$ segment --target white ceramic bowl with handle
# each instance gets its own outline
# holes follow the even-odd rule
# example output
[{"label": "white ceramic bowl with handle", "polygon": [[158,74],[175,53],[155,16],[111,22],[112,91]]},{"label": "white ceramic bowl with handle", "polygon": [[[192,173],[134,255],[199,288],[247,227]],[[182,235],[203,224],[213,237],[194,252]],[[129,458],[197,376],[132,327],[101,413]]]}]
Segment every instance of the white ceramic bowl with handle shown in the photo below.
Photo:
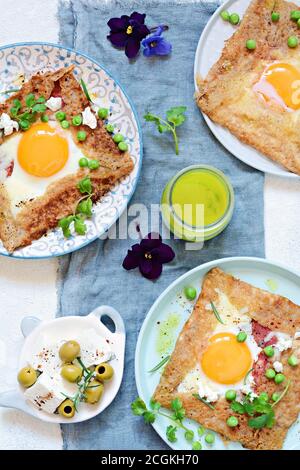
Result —
[{"label": "white ceramic bowl with handle", "polygon": [[[0,407],[19,409],[32,416],[47,422],[68,424],[85,421],[96,416],[109,406],[117,394],[122,381],[124,364],[125,342],[126,337],[124,323],[119,313],[114,308],[104,305],[97,308],[88,315],[83,317],[77,316],[70,316],[58,318],[48,321],[42,321],[35,317],[25,317],[21,323],[21,330],[24,336],[25,340],[21,353],[19,363],[19,369],[29,364],[33,356],[36,352],[46,346],[75,338],[85,330],[94,329],[96,334],[107,340],[115,356],[110,362],[114,370],[114,375],[111,381],[105,383],[103,395],[99,403],[92,405],[85,403],[80,403],[79,410],[72,419],[64,418],[57,414],[49,414],[37,408],[24,397],[24,389],[18,384],[16,379],[16,388],[12,390],[0,394]],[[113,323],[115,327],[114,333],[104,325],[102,320],[106,315]]]}]

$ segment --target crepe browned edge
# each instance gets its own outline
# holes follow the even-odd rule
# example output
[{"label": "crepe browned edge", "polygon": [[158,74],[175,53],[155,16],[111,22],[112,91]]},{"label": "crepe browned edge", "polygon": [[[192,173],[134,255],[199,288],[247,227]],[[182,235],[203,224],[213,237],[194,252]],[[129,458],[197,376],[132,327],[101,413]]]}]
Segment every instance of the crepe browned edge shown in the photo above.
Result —
[{"label": "crepe browned edge", "polygon": [[[300,410],[300,367],[293,368],[287,365],[287,360],[291,353],[299,354],[298,340],[294,340],[292,348],[282,353],[280,360],[283,364],[286,377],[292,381],[285,397],[276,405],[275,410],[276,423],[272,429],[254,430],[247,425],[248,418],[244,415],[235,414],[230,408],[230,404],[223,398],[214,403],[215,410],[211,409],[189,393],[178,393],[177,388],[183,380],[188,372],[194,369],[199,361],[218,322],[211,309],[207,308],[211,301],[217,303],[219,292],[224,293],[235,307],[244,311],[246,306],[249,309],[247,315],[272,331],[280,331],[291,335],[300,330],[300,307],[286,298],[267,292],[235,278],[218,268],[213,268],[205,277],[200,295],[192,313],[180,334],[169,362],[165,368],[154,394],[154,399],[169,409],[172,400],[176,397],[180,398],[186,411],[186,416],[197,421],[204,426],[217,432],[229,440],[239,441],[245,448],[261,450],[281,449],[286,434],[289,428],[297,418]],[[285,386],[279,386],[263,376],[257,392],[265,391],[271,395],[275,390],[281,392]],[[235,428],[229,428],[226,423],[227,418],[233,415],[237,416],[240,424]]]},{"label": "crepe browned edge", "polygon": [[[290,12],[298,8],[295,4],[279,0],[253,0],[249,6],[236,32],[226,41],[220,58],[213,66],[205,79],[198,77],[198,85],[199,91],[196,95],[196,100],[199,108],[215,122],[225,127],[243,142],[253,147],[292,172],[300,174],[300,142],[298,121],[293,118],[293,114],[275,103],[266,105],[251,88],[258,81],[267,65],[277,60],[283,61],[294,58],[300,59],[300,47],[294,49],[288,48],[287,41],[289,36],[297,36],[300,40],[300,30],[295,22],[290,19]],[[248,51],[245,45],[248,39],[254,39],[257,44],[255,51]],[[277,23],[271,21],[271,11],[280,12],[280,19]],[[250,94],[245,97],[245,89]]]},{"label": "crepe browned edge", "polygon": [[[89,173],[88,170],[79,169],[76,174],[69,175],[48,186],[44,195],[26,204],[14,218],[11,212],[9,199],[4,186],[0,184],[0,237],[5,247],[9,252],[13,252],[16,248],[30,244],[33,240],[38,239],[50,229],[55,228],[61,218],[73,213],[78,200],[82,196],[76,185],[85,175],[89,174],[93,185],[93,198],[94,202],[98,201],[101,197],[111,190],[120,179],[130,174],[134,166],[133,161],[128,152],[122,153],[118,148],[104,127],[104,121],[97,119],[97,128],[93,130],[87,126],[83,125],[71,128],[75,142],[84,154],[100,161],[100,168]],[[21,90],[10,98],[4,103],[0,105],[0,114],[8,112],[14,99],[19,99],[25,106],[25,97],[31,92],[37,97],[42,96],[49,99],[55,87],[59,85],[64,104],[63,110],[66,114],[66,119],[70,120],[76,115],[80,114],[90,103],[87,99],[80,85],[73,74],[74,65],[52,72],[40,73],[32,77],[28,82],[23,85]],[[83,130],[88,134],[85,142],[77,142],[76,135],[79,130]],[[51,110],[46,112],[51,115]]]}]

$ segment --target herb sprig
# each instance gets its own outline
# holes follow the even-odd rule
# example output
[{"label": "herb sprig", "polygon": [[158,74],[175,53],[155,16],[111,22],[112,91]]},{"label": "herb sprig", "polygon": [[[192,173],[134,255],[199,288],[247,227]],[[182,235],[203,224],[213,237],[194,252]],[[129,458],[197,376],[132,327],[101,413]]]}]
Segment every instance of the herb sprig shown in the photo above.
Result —
[{"label": "herb sprig", "polygon": [[184,106],[180,106],[176,107],[171,107],[166,113],[166,118],[164,119],[157,115],[150,113],[145,114],[144,119],[148,122],[154,122],[156,125],[159,133],[170,132],[173,136],[175,147],[175,152],[177,156],[179,153],[179,144],[178,137],[176,132],[176,128],[180,126],[185,122],[186,118],[185,112],[188,109]]},{"label": "herb sprig", "polygon": [[92,209],[93,201],[92,203],[93,189],[91,180],[89,176],[85,176],[77,185],[78,189],[83,196],[79,200],[77,203],[76,208],[73,214],[63,218],[59,221],[58,225],[62,230],[65,237],[68,238],[71,236],[71,230],[70,228],[72,223],[74,224],[74,228],[77,234],[83,235],[87,232],[87,227],[85,222],[86,218],[91,217],[92,215]]},{"label": "herb sprig", "polygon": [[211,409],[213,410],[216,408],[213,405],[204,398],[202,397],[198,394],[193,394],[193,397],[196,398]]},{"label": "herb sprig", "polygon": [[210,300],[210,304],[213,312],[216,318],[220,323],[225,324],[223,320],[221,319],[220,315],[213,302],[211,301]]},{"label": "herb sprig", "polygon": [[69,396],[63,393],[61,394],[63,395],[68,399],[69,399],[73,402],[74,406],[76,412],[78,412],[78,407],[80,402],[85,401],[86,396],[85,395],[86,390],[89,388],[89,384],[95,373],[92,371],[86,368],[86,367],[81,360],[80,357],[77,357],[77,360],[83,370],[83,376],[77,384],[78,385],[78,389],[74,396]]},{"label": "herb sprig", "polygon": [[255,429],[261,429],[265,427],[272,428],[275,422],[275,417],[274,408],[279,402],[286,394],[289,388],[291,381],[289,380],[285,388],[281,394],[275,402],[271,404],[265,396],[261,395],[257,397],[252,401],[250,400],[249,396],[246,396],[243,401],[244,402],[233,401],[230,406],[232,411],[239,414],[247,414],[250,418],[248,421],[248,426]]},{"label": "herb sprig", "polygon": [[25,99],[26,107],[22,111],[22,102],[18,99],[13,99],[13,105],[10,109],[10,114],[12,118],[18,122],[22,130],[28,130],[33,123],[37,120],[37,114],[45,112],[47,108],[45,104],[46,99],[42,96],[36,99],[33,93],[27,95]]},{"label": "herb sprig", "polygon": [[149,369],[148,373],[153,373],[157,371],[166,364],[169,360],[170,359],[170,355],[165,356],[156,366],[154,366],[150,371]]},{"label": "herb sprig", "polygon": [[168,440],[173,443],[177,441],[177,433],[179,429],[183,429],[185,438],[187,441],[192,443],[194,439],[194,432],[183,424],[183,421],[185,417],[185,411],[179,398],[172,399],[171,406],[172,414],[168,414],[162,411],[161,410],[161,405],[157,401],[151,400],[150,403],[150,407],[148,408],[143,400],[139,396],[131,405],[132,413],[136,416],[142,416],[146,424],[150,424],[154,423],[157,417],[160,416],[164,417],[171,421],[171,424],[166,429],[166,435]]},{"label": "herb sprig", "polygon": [[92,103],[92,100],[89,94],[86,84],[82,78],[80,81],[81,85],[86,97],[90,103],[91,101]]}]

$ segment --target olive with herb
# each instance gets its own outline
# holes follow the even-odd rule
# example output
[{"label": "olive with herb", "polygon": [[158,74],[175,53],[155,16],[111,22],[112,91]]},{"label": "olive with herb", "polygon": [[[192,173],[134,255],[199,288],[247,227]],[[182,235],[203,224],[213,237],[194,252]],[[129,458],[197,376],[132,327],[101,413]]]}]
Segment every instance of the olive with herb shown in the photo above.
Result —
[{"label": "olive with herb", "polygon": [[17,377],[18,381],[24,388],[28,388],[32,386],[36,382],[37,378],[37,374],[35,370],[30,366],[26,366],[20,370]]},{"label": "olive with herb", "polygon": [[59,355],[62,361],[69,363],[70,363],[77,358],[76,357],[80,356],[80,346],[77,341],[71,340],[66,342],[60,347],[59,351]]},{"label": "olive with herb", "polygon": [[95,367],[96,379],[100,381],[106,381],[111,380],[114,374],[114,371],[111,365],[107,363],[101,363]]},{"label": "olive with herb", "polygon": [[104,388],[103,384],[97,380],[93,379],[94,380],[91,380],[86,390],[85,391],[85,396],[86,402],[90,404],[94,404],[99,402],[102,396]]},{"label": "olive with herb", "polygon": [[75,407],[73,401],[69,399],[66,399],[58,408],[57,410],[60,415],[66,418],[70,418],[74,417],[75,413]]},{"label": "olive with herb", "polygon": [[82,369],[79,367],[73,364],[66,364],[62,367],[61,372],[61,376],[66,380],[73,383],[76,382],[77,382],[81,379],[82,375]]}]

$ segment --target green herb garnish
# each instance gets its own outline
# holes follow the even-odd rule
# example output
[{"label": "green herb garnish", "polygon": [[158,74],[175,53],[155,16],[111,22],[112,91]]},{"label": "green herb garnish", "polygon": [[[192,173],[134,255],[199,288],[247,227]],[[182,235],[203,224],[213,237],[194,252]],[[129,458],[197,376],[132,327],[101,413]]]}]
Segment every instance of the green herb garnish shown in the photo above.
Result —
[{"label": "green herb garnish", "polygon": [[78,412],[78,406],[80,402],[85,401],[86,396],[85,395],[86,389],[91,388],[89,384],[94,375],[94,371],[88,370],[81,360],[80,357],[77,357],[77,360],[83,370],[83,375],[82,379],[78,382],[77,387],[78,385],[78,389],[74,396],[69,396],[63,393],[61,394],[64,396],[68,399],[69,399],[73,402],[76,412]]},{"label": "green herb garnish", "polygon": [[173,443],[177,441],[177,433],[179,429],[183,430],[184,432],[185,439],[193,445],[194,432],[183,424],[183,422],[185,415],[185,411],[179,398],[175,398],[171,403],[172,414],[168,414],[162,411],[161,410],[161,405],[157,402],[152,399],[150,402],[150,407],[148,408],[143,400],[139,396],[131,405],[132,413],[136,416],[142,416],[146,424],[151,424],[155,422],[157,416],[161,416],[166,418],[172,422],[166,429],[166,435],[169,441]]},{"label": "green herb garnish", "polygon": [[243,381],[243,384],[246,385],[247,381],[249,377],[249,376],[253,370],[253,368],[251,368],[246,374]]},{"label": "green herb garnish", "polygon": [[22,107],[22,102],[18,99],[13,99],[13,105],[10,109],[10,113],[11,117],[19,123],[21,129],[25,131],[29,129],[32,123],[33,123],[37,120],[37,116],[40,112],[41,114],[45,112],[47,108],[45,104],[45,98],[42,96],[36,99],[33,93],[26,96],[25,101],[26,106],[21,113]]},{"label": "green herb garnish", "polygon": [[179,153],[179,148],[178,137],[176,132],[176,128],[183,124],[186,119],[185,111],[188,109],[184,106],[177,107],[173,107],[169,109],[166,113],[166,118],[164,119],[158,116],[151,113],[144,114],[144,119],[148,122],[154,122],[156,125],[159,133],[170,132],[172,133],[175,145],[175,152],[177,156]]},{"label": "green herb garnish", "polygon": [[211,409],[213,410],[216,408],[213,405],[204,398],[202,397],[198,394],[193,394],[193,397],[197,398],[199,400]]},{"label": "green herb garnish", "polygon": [[81,85],[86,97],[90,103],[92,101],[90,96],[86,85],[83,79],[80,80]]},{"label": "green herb garnish", "polygon": [[148,373],[153,373],[157,371],[164,365],[169,361],[170,357],[170,355],[165,356],[156,366],[154,366],[150,371],[149,369]]},{"label": "green herb garnish", "polygon": [[291,380],[288,380],[287,384],[285,388],[282,393],[281,393],[277,399],[271,406],[273,407],[278,404],[281,399],[285,396],[290,386],[291,382]]},{"label": "green herb garnish", "polygon": [[92,215],[92,200],[93,192],[92,183],[90,177],[86,175],[77,185],[78,189],[83,196],[77,203],[76,208],[74,214],[68,216],[63,218],[59,221],[58,225],[62,230],[65,237],[68,238],[71,236],[71,232],[70,227],[73,222],[74,228],[77,234],[83,235],[87,232],[87,227],[85,222],[86,218],[91,217]]},{"label": "green herb garnish", "polygon": [[15,93],[20,91],[20,89],[11,89],[1,92],[1,94],[6,94]]},{"label": "green herb garnish", "polygon": [[219,314],[219,313],[216,308],[213,302],[211,301],[210,300],[210,304],[214,314],[216,318],[220,323],[225,324],[222,320]]}]

